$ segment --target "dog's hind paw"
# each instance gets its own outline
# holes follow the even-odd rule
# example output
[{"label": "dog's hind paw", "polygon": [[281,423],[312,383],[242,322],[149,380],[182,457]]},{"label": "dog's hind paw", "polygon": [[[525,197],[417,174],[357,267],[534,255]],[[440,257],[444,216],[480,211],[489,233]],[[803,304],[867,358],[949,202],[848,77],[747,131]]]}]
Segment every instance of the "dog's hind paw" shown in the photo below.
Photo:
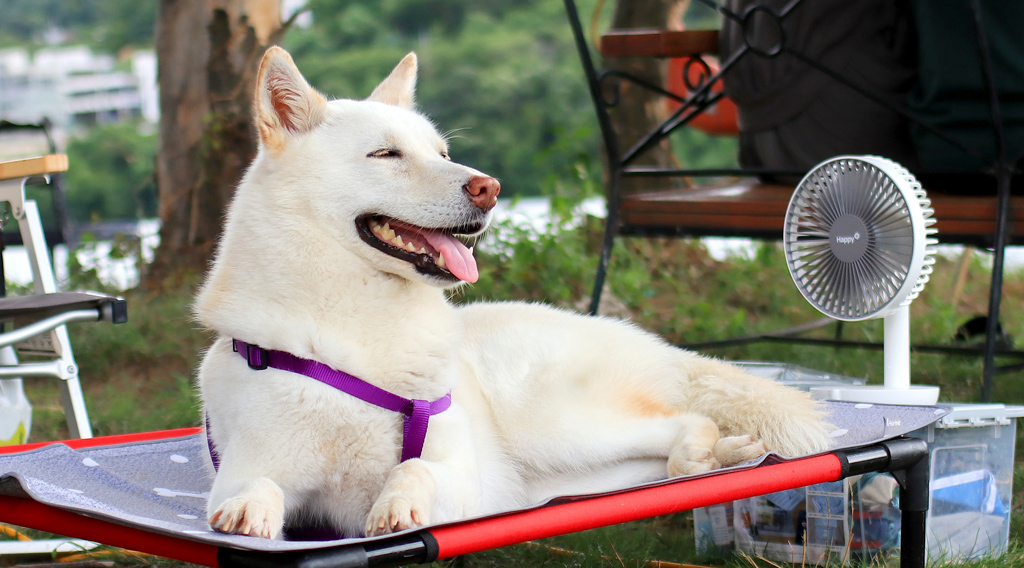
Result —
[{"label": "dog's hind paw", "polygon": [[400,531],[428,524],[429,520],[425,510],[415,506],[412,501],[401,496],[396,496],[386,499],[380,499],[373,507],[367,519],[365,531],[366,536],[376,536]]},{"label": "dog's hind paw", "polygon": [[241,494],[223,501],[210,515],[208,522],[213,529],[219,532],[274,539],[280,537],[283,527],[284,507],[282,491],[266,477],[249,482]]},{"label": "dog's hind paw", "polygon": [[754,439],[748,435],[730,436],[719,439],[714,448],[714,455],[721,464],[726,467],[742,463],[756,458],[764,454],[767,450],[762,442]]},{"label": "dog's hind paw", "polygon": [[721,465],[710,448],[696,445],[683,445],[675,448],[670,454],[668,464],[668,473],[670,477],[703,473],[719,468]]}]

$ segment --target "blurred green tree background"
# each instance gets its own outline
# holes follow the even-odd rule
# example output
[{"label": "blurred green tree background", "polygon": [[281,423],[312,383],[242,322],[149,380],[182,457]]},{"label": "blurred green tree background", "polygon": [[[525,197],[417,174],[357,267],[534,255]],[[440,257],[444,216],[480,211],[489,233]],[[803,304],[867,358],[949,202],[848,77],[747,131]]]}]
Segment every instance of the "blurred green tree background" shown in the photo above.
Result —
[{"label": "blurred green tree background", "polygon": [[157,197],[153,179],[153,158],[157,146],[156,135],[131,123],[116,123],[97,127],[79,134],[68,141],[69,168],[65,178],[69,189],[67,197],[69,213],[76,220],[85,222],[109,219],[147,218],[157,216]]}]

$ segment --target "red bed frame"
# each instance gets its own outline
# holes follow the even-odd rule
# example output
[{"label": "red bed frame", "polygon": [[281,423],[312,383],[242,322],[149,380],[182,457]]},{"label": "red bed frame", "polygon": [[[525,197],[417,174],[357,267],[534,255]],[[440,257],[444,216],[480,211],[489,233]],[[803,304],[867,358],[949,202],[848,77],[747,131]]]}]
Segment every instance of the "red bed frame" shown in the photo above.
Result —
[{"label": "red bed frame", "polygon": [[[212,567],[256,566],[335,567],[379,567],[430,562],[537,539],[626,522],[819,483],[835,481],[863,473],[879,471],[891,472],[900,484],[901,530],[901,568],[925,568],[925,518],[928,505],[928,447],[924,441],[913,438],[896,438],[863,447],[707,476],[589,497],[557,500],[543,507],[425,528],[418,531],[350,544],[296,551],[275,552],[235,549],[183,539],[80,514],[24,498],[0,496],[0,521]],[[81,448],[176,438],[201,432],[200,428],[182,429],[0,447],[0,454],[20,452],[55,443]]]}]

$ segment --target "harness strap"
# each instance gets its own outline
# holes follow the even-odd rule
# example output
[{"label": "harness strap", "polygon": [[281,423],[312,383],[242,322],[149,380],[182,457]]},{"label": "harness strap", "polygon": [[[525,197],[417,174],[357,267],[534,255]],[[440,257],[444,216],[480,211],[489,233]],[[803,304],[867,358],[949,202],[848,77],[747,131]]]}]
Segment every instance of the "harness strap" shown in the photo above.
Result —
[{"label": "harness strap", "polygon": [[[250,368],[257,370],[273,368],[307,376],[370,404],[404,415],[402,461],[420,458],[430,418],[448,409],[451,404],[451,392],[434,401],[405,398],[366,382],[342,371],[334,369],[320,362],[301,358],[283,351],[267,350],[240,340],[232,340],[233,350],[245,358]],[[216,469],[220,463],[211,445],[211,455]]]}]

